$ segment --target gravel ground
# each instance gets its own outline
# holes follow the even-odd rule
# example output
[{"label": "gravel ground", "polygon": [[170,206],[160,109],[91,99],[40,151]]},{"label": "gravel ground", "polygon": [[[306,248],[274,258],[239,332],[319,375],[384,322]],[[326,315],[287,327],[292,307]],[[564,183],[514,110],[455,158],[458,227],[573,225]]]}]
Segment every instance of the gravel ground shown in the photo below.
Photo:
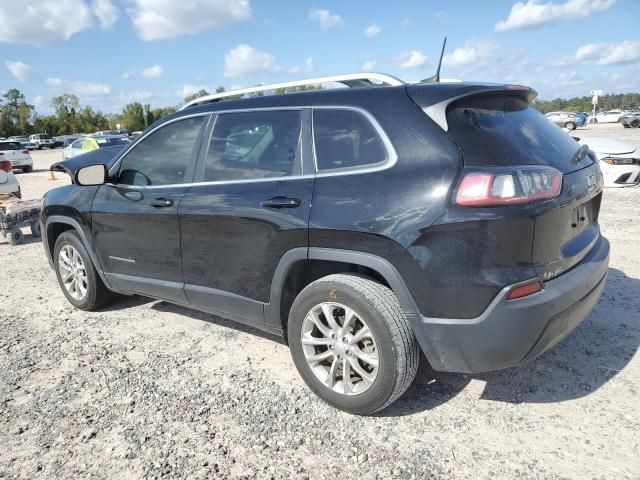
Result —
[{"label": "gravel ground", "polygon": [[[552,350],[525,367],[474,376],[434,373],[423,362],[414,386],[400,400],[376,417],[358,417],[341,413],[322,403],[306,388],[294,369],[287,347],[276,339],[215,317],[165,303],[136,297],[124,299],[102,312],[90,313],[74,310],[61,293],[39,243],[27,237],[27,243],[16,248],[0,243],[0,478],[154,477],[285,478],[562,478],[625,479],[640,478],[640,354],[640,259],[636,242],[640,235],[637,210],[640,188],[606,190],[600,223],[613,248],[607,287],[596,309],[577,331]],[[28,199],[67,182],[59,173],[57,181],[48,181],[46,167],[61,156],[60,151],[34,152],[36,172],[18,176]],[[610,137],[640,144],[640,129],[626,130],[618,125],[600,125],[578,130],[578,134]]]}]

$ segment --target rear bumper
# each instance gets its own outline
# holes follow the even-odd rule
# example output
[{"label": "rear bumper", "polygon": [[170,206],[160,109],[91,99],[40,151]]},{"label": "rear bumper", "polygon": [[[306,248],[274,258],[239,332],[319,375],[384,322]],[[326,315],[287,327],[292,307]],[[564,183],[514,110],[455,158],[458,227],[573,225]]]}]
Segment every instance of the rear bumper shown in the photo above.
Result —
[{"label": "rear bumper", "polygon": [[411,323],[417,338],[432,367],[438,371],[473,373],[497,370],[514,366],[532,359],[556,345],[582,322],[596,304],[604,288],[609,259],[609,242],[601,236],[590,254],[579,264],[566,273],[545,283],[543,291],[517,300],[509,301],[505,298],[512,286],[503,289],[490,304],[482,315],[473,319],[454,319],[430,318],[419,315],[410,315]]}]

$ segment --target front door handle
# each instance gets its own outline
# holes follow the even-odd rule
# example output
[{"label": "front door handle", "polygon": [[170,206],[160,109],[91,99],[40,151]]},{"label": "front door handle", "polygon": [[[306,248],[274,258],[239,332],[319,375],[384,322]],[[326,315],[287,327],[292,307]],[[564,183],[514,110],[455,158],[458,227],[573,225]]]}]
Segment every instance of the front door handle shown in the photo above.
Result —
[{"label": "front door handle", "polygon": [[300,206],[301,200],[297,198],[293,198],[281,196],[262,201],[260,206],[267,208],[273,208],[277,209],[284,208],[296,208]]},{"label": "front door handle", "polygon": [[154,207],[161,208],[171,207],[172,206],[174,202],[173,200],[169,198],[165,198],[161,197],[162,198],[157,198],[151,201],[150,205]]}]

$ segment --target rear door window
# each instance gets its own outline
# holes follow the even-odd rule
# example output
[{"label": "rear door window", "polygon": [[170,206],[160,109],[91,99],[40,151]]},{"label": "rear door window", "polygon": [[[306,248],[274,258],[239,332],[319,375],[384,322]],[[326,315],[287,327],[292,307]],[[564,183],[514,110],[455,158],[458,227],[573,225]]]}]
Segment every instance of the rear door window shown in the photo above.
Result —
[{"label": "rear door window", "polygon": [[285,177],[301,173],[301,110],[270,110],[232,113],[220,113],[217,118],[210,141],[204,169],[203,181],[225,181]]},{"label": "rear door window", "polygon": [[326,171],[357,168],[382,164],[388,160],[389,153],[379,133],[369,120],[362,114],[354,110],[338,109],[315,109],[313,113],[313,126],[317,171]]}]

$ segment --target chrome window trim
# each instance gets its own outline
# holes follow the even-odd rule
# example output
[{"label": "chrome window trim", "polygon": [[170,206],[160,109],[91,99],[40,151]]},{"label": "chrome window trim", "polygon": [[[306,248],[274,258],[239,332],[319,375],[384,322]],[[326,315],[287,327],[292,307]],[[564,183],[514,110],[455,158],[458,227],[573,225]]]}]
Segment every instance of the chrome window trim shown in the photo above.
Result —
[{"label": "chrome window trim", "polygon": [[366,110],[360,107],[341,105],[324,105],[320,106],[313,106],[311,110],[344,110],[353,111],[362,115],[371,124],[383,143],[387,152],[387,159],[368,166],[361,166],[338,168],[327,170],[319,170],[318,168],[315,144],[315,132],[313,111],[312,112],[312,133],[314,164],[316,177],[327,177],[341,175],[350,175],[376,172],[385,170],[391,168],[397,163],[398,157],[397,153],[392,143],[384,130],[372,114]]},{"label": "chrome window trim", "polygon": [[[115,169],[126,155],[141,141],[149,135],[166,125],[187,118],[199,116],[212,116],[227,113],[240,113],[258,111],[289,110],[299,110],[312,109],[311,130],[313,161],[315,172],[308,174],[299,175],[278,177],[270,177],[236,180],[226,180],[159,185],[141,186],[108,183],[107,185],[128,189],[153,189],[218,185],[240,184],[273,181],[284,181],[369,173],[378,172],[391,168],[397,163],[398,157],[395,149],[386,133],[371,113],[361,107],[345,105],[329,105],[315,106],[304,105],[300,106],[264,107],[238,108],[223,110],[216,110],[191,114],[178,117],[156,127],[137,139],[111,168]],[[365,167],[349,167],[333,169],[328,171],[318,171],[317,164],[313,126],[313,109],[325,109],[354,111],[364,116],[374,128],[382,140],[387,152],[387,157],[384,161]]]}]

